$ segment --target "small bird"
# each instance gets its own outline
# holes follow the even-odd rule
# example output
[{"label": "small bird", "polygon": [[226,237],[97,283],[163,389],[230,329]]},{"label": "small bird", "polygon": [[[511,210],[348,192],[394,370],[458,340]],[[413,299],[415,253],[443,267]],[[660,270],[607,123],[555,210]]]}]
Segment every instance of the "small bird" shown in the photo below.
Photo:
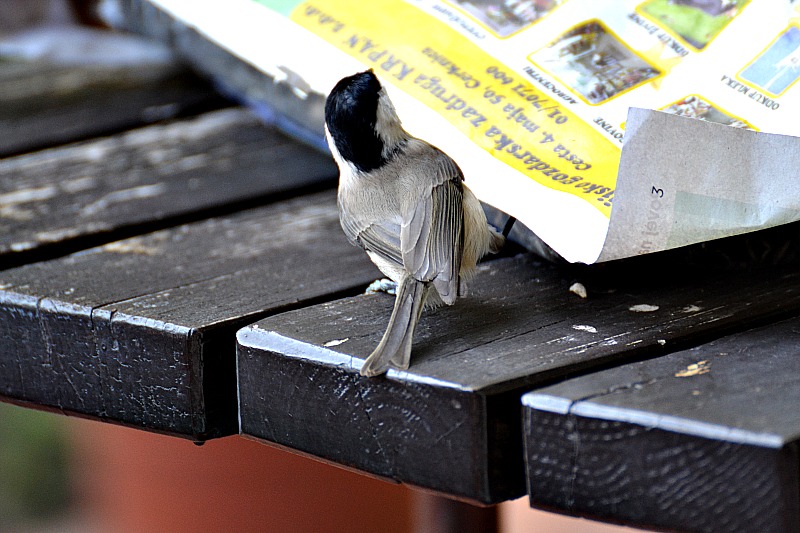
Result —
[{"label": "small bird", "polygon": [[328,96],[325,107],[326,139],[339,169],[338,204],[340,223],[350,242],[363,248],[376,266],[397,285],[394,308],[383,338],[361,368],[360,375],[373,376],[385,373],[390,365],[400,369],[408,369],[414,331],[424,306],[452,305],[466,290],[465,282],[474,272],[477,261],[489,252],[497,253],[506,239],[489,225],[479,201],[463,182],[463,173],[455,162],[441,150],[405,131],[391,101],[374,72],[369,70],[341,79]]}]

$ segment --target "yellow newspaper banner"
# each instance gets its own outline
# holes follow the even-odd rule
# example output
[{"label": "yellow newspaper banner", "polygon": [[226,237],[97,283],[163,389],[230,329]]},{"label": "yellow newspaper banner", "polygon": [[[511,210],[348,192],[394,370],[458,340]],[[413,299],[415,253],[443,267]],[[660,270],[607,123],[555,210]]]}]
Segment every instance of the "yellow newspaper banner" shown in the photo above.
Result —
[{"label": "yellow newspaper banner", "polygon": [[610,218],[621,149],[568,109],[578,102],[574,96],[551,85],[549,93],[527,81],[536,80],[546,88],[542,75],[532,62],[518,73],[496,60],[460,34],[433,17],[400,0],[384,0],[378,9],[364,9],[364,3],[354,0],[325,0],[299,4],[291,13],[292,20],[375,70],[382,80],[388,81],[437,112],[480,147],[499,160],[544,186],[573,195],[588,202],[606,216]]}]

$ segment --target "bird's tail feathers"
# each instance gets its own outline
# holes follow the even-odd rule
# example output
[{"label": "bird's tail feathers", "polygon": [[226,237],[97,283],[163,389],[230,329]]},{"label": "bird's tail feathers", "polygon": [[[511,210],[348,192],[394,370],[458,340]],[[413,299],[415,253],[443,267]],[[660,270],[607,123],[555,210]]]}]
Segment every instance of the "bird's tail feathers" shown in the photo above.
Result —
[{"label": "bird's tail feathers", "polygon": [[407,369],[409,365],[414,331],[423,308],[427,289],[426,284],[408,276],[404,276],[397,287],[395,304],[388,326],[378,346],[366,360],[360,371],[363,376],[375,376],[385,373],[391,365],[401,369]]}]

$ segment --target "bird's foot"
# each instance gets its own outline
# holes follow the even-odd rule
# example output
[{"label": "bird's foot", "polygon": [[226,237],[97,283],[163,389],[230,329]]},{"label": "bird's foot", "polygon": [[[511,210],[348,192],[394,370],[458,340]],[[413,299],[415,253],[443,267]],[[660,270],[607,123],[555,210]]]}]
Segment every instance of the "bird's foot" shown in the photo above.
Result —
[{"label": "bird's foot", "polygon": [[372,294],[380,292],[384,292],[391,295],[396,295],[397,283],[391,280],[385,278],[383,279],[376,280],[369,285],[366,290],[364,294]]}]

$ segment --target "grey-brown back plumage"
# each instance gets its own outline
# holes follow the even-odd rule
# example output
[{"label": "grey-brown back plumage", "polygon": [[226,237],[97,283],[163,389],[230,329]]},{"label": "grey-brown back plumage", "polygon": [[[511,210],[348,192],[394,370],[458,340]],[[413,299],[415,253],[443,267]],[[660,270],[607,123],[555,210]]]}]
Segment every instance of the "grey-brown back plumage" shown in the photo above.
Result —
[{"label": "grey-brown back plumage", "polygon": [[[340,188],[339,204],[342,227],[351,241],[403,269],[420,282],[432,282],[444,303],[453,303],[458,294],[458,281],[463,243],[463,209],[462,174],[457,165],[443,152],[423,141],[411,138],[402,149],[404,153],[390,160],[379,175],[364,174],[351,183],[343,183]],[[404,187],[408,182],[419,186],[410,191]],[[404,179],[409,172],[417,176],[414,180]],[[404,161],[413,161],[412,165],[400,163]],[[427,177],[423,182],[419,176]]]}]

